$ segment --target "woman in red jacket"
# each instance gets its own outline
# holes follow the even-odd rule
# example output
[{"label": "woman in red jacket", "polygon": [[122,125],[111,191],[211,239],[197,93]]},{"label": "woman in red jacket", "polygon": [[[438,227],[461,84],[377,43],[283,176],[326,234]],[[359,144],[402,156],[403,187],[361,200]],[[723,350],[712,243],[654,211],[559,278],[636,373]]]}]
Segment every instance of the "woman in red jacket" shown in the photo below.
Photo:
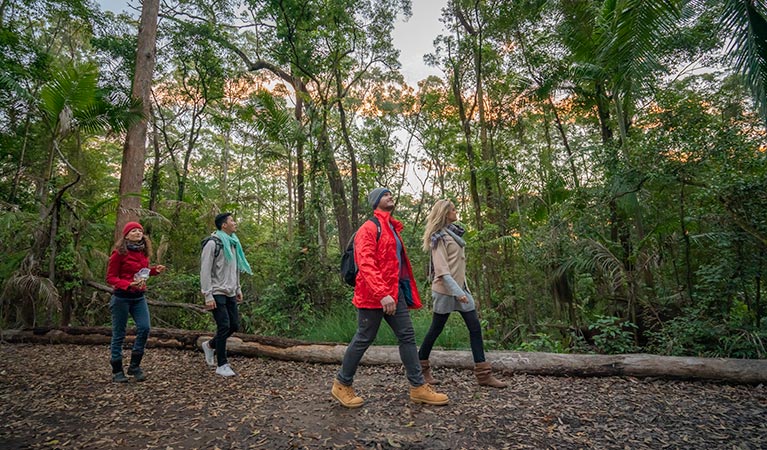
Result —
[{"label": "woman in red jacket", "polygon": [[110,302],[112,319],[111,362],[114,382],[127,382],[128,379],[123,371],[122,358],[122,346],[125,338],[127,321],[130,314],[136,325],[136,338],[132,349],[130,365],[126,374],[134,376],[136,381],[143,381],[145,377],[140,366],[150,329],[150,314],[144,294],[146,287],[146,281],[150,275],[157,275],[165,271],[165,266],[159,265],[149,268],[149,255],[151,251],[151,241],[144,235],[142,226],[136,222],[128,222],[123,229],[122,238],[118,239],[114,246],[107,268],[107,281],[114,289]]}]

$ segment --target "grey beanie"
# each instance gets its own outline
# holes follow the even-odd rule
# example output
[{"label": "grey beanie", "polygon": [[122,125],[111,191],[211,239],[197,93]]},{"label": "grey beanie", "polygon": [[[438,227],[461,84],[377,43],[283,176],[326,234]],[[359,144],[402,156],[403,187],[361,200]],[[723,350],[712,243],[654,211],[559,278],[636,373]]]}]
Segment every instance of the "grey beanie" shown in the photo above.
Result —
[{"label": "grey beanie", "polygon": [[392,192],[387,188],[383,187],[379,187],[374,189],[369,193],[367,197],[368,203],[371,209],[375,210],[384,194]]}]

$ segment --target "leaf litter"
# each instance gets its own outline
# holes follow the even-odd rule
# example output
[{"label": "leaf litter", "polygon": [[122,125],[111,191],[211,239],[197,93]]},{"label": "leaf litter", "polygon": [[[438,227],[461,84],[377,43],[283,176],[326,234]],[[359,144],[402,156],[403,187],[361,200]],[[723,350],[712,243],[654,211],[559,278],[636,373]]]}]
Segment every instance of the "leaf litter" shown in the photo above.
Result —
[{"label": "leaf litter", "polygon": [[103,346],[45,345],[0,343],[0,449],[327,449],[356,450],[379,449],[625,449],[690,448],[755,450],[767,447],[767,387],[631,378],[574,378],[497,374],[510,384],[506,390],[478,387],[470,370],[434,368],[434,375],[444,381],[437,389],[450,396],[450,404],[441,408],[410,403],[407,383],[401,366],[360,366],[354,388],[367,402],[359,409],[347,410],[330,397],[330,388],[339,365],[281,361],[257,358],[229,357],[238,377],[221,378],[206,366],[201,352],[148,348],[142,366],[149,378],[144,382],[112,383],[109,367],[109,349]]}]

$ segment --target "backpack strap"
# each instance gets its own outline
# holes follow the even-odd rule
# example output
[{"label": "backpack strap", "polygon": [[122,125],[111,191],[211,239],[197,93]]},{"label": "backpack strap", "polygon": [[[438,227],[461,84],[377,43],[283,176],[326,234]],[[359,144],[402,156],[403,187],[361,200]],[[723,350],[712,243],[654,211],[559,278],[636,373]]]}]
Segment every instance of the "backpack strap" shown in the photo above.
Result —
[{"label": "backpack strap", "polygon": [[373,216],[369,220],[373,222],[376,226],[377,230],[376,241],[376,243],[380,240],[382,229],[380,222],[377,217]]},{"label": "backpack strap", "polygon": [[214,255],[214,260],[216,257],[217,259],[220,254],[223,248],[223,243],[219,237],[214,235],[210,235],[203,239],[202,244],[202,248],[204,248],[208,241],[213,240],[215,244]]}]

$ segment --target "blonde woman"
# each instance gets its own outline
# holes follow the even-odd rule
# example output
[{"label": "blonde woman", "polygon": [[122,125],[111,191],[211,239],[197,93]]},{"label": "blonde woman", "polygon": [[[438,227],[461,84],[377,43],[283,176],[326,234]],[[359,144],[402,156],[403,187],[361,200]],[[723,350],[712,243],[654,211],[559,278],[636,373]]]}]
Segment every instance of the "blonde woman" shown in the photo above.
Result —
[{"label": "blonde woman", "polygon": [[505,388],[507,384],[493,377],[490,363],[485,361],[481,327],[476,310],[474,300],[466,284],[465,242],[462,237],[465,230],[455,223],[457,219],[457,212],[453,203],[448,200],[438,200],[430,210],[423,237],[423,251],[431,253],[431,263],[433,314],[432,322],[419,351],[419,359],[426,384],[440,384],[431,373],[429,358],[433,345],[444,328],[451,312],[456,311],[460,313],[469,331],[471,349],[475,365],[475,372],[479,385],[500,388]]}]

